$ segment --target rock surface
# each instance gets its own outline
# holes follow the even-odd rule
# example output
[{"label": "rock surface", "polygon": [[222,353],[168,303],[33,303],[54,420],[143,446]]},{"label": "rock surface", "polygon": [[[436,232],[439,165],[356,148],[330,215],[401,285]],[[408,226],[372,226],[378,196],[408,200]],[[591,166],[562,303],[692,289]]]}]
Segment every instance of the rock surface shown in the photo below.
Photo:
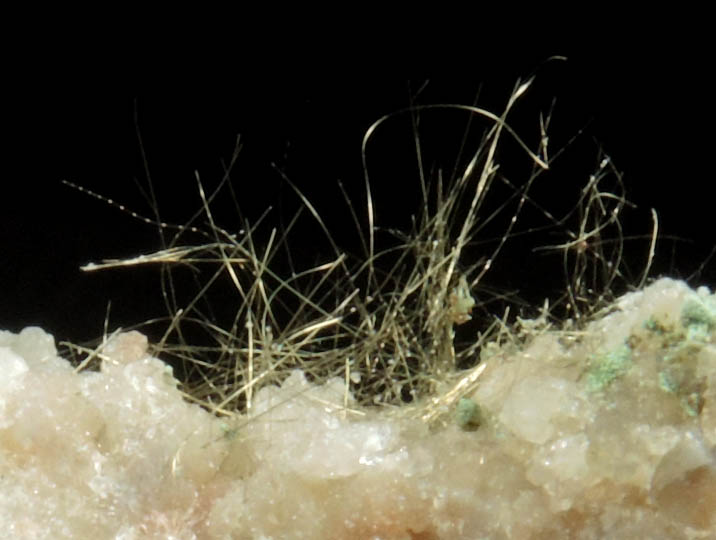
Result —
[{"label": "rock surface", "polygon": [[498,349],[487,361],[476,390],[459,402],[464,419],[432,431],[419,421],[380,411],[355,411],[340,379],[316,388],[296,371],[281,386],[257,391],[251,418],[220,419],[184,401],[168,366],[146,354],[146,339],[135,332],[118,336],[106,346],[100,372],[78,372],[57,354],[53,338],[38,328],[27,328],[17,335],[0,331],[0,529],[8,538],[181,539],[239,538],[244,539],[551,539],[716,538],[716,297],[704,288],[694,292],[683,283],[663,278],[642,291],[622,297],[613,311],[578,334],[553,331],[540,334],[519,350]]}]

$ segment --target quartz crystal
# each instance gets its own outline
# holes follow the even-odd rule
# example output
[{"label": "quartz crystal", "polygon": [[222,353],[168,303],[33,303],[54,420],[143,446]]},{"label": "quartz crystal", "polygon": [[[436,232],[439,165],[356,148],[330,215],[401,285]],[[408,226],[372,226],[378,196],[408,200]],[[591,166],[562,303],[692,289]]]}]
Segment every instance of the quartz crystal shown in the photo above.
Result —
[{"label": "quartz crystal", "polygon": [[77,370],[58,355],[52,337],[39,328],[27,328],[18,334],[0,331],[0,530],[3,538],[34,539],[384,539],[553,539],[716,538],[716,297],[704,288],[694,291],[681,282],[663,278],[643,290],[623,296],[606,315],[578,332],[544,331],[519,348],[499,349],[487,358],[475,390],[461,397],[481,415],[471,430],[448,414],[442,424],[428,426],[406,411],[359,409],[339,379],[315,387],[297,370],[280,385],[257,390],[250,415],[221,419],[184,399],[168,366],[147,354],[147,340],[136,331],[118,335],[104,345],[100,371]]}]

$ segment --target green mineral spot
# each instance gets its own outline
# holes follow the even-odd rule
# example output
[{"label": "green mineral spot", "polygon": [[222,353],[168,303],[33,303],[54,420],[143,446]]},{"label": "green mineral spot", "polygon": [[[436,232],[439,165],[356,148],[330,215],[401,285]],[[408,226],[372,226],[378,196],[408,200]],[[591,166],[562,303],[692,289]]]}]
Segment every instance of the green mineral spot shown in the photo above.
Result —
[{"label": "green mineral spot", "polygon": [[652,316],[645,321],[644,326],[649,331],[660,334],[664,334],[664,329],[660,323]]},{"label": "green mineral spot", "polygon": [[691,298],[684,303],[681,314],[681,319],[682,325],[687,329],[687,339],[692,340],[705,341],[708,339],[710,332],[716,328],[716,307],[697,298]]},{"label": "green mineral spot", "polygon": [[587,385],[590,390],[595,391],[603,389],[615,380],[628,372],[632,365],[631,348],[625,344],[613,351],[596,356],[591,360],[587,375]]},{"label": "green mineral spot", "polygon": [[706,385],[705,379],[696,377],[693,368],[682,364],[677,363],[667,367],[659,373],[659,385],[662,390],[674,395],[678,398],[682,408],[686,414],[692,417],[696,417],[700,414],[705,402],[703,395]]},{"label": "green mineral spot", "polygon": [[463,397],[459,401],[456,407],[456,420],[458,425],[465,431],[473,431],[477,430],[482,422],[482,413],[478,404],[471,399]]}]

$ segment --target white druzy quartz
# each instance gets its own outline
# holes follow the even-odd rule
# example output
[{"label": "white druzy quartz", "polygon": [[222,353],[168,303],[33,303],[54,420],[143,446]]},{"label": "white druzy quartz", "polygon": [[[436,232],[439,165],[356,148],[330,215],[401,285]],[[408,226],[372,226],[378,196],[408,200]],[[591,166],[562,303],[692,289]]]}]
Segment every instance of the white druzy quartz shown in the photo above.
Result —
[{"label": "white druzy quartz", "polygon": [[117,336],[103,346],[100,371],[77,370],[58,355],[52,336],[35,327],[16,334],[0,331],[0,537],[17,539],[386,539],[553,539],[716,538],[716,297],[704,288],[694,292],[683,283],[663,278],[645,289],[622,297],[607,315],[579,332],[547,331],[534,337],[522,350],[498,351],[487,359],[475,390],[466,396],[482,411],[479,427],[463,431],[455,421],[428,428],[416,415],[358,408],[340,379],[316,387],[298,370],[279,385],[256,391],[248,414],[222,419],[185,400],[167,364],[148,355],[146,339],[135,331]]}]

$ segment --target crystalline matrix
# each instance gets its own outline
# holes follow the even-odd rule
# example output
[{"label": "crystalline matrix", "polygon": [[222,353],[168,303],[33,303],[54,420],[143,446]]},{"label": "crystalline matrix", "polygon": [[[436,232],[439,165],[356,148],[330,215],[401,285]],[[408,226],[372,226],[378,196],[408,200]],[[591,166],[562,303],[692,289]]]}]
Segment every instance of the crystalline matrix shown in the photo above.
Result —
[{"label": "crystalline matrix", "polygon": [[52,337],[36,327],[0,335],[0,530],[6,538],[84,538],[391,539],[716,538],[716,297],[703,287],[695,292],[682,283],[663,278],[644,290],[621,297],[610,313],[576,336],[556,331],[543,332],[520,350],[498,350],[486,360],[476,390],[458,401],[453,422],[435,431],[420,422],[380,411],[347,411],[343,380],[315,387],[296,371],[280,386],[259,390],[251,417],[224,420],[184,401],[169,367],[146,353],[146,339],[136,332],[120,335],[106,345],[100,372],[78,371],[58,355]]}]

